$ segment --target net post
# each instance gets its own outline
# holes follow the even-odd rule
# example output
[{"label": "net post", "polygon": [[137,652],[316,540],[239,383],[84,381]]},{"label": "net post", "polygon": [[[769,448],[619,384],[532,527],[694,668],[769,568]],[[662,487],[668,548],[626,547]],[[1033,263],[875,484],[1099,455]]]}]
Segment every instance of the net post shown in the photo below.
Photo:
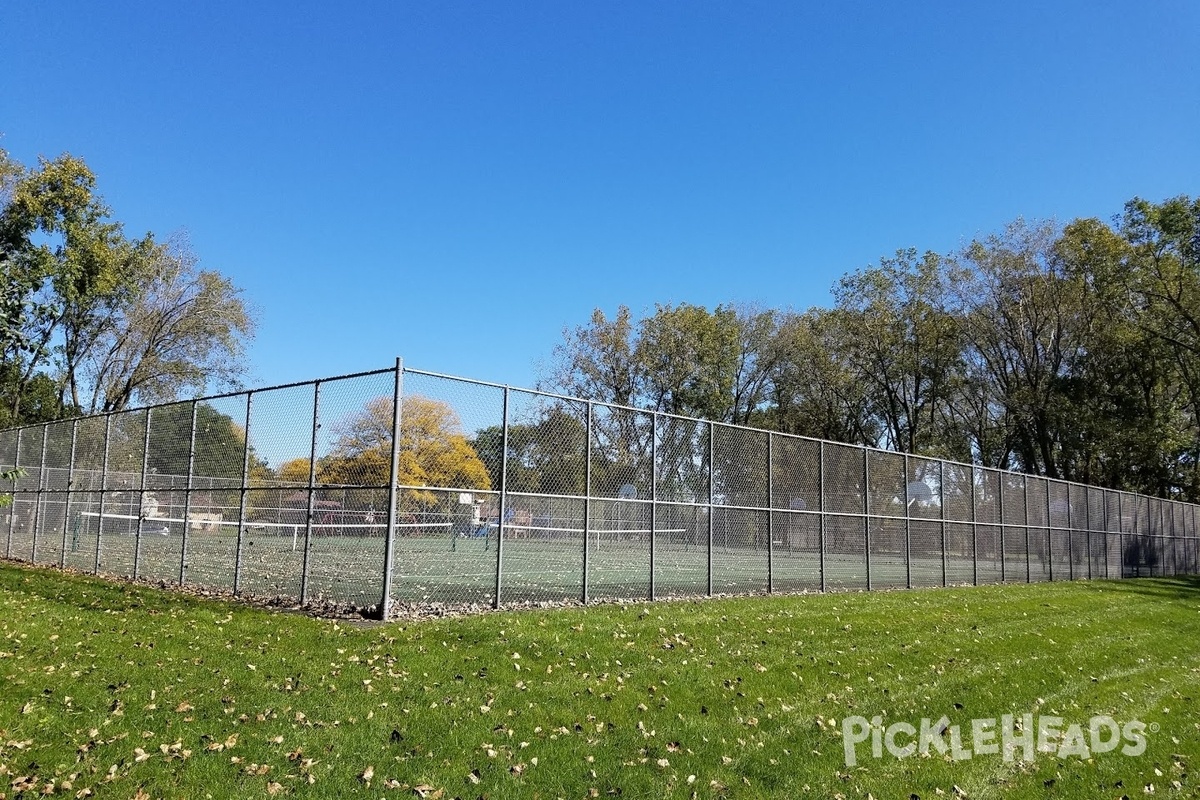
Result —
[{"label": "net post", "polygon": [[145,415],[143,437],[143,454],[139,484],[139,497],[135,536],[134,569],[134,580],[140,577],[140,563],[142,536],[142,529],[145,522],[145,509],[146,479],[149,461],[149,448],[150,432],[153,412],[153,408],[146,408]]},{"label": "net post", "polygon": [[[302,605],[308,603],[311,544],[313,521],[315,506],[315,466],[319,425],[319,404],[321,380],[316,380],[313,387],[314,394],[310,443],[310,451],[305,520],[305,537],[302,558],[301,592],[300,601]],[[393,520],[389,515],[389,527]]]},{"label": "net post", "polygon": [[[383,585],[383,590],[380,607],[380,618],[384,621],[389,620],[393,583],[393,569],[398,501],[399,467],[399,457],[401,442],[403,384],[403,363],[401,358],[397,357],[395,363],[393,394],[392,437],[388,491],[388,518],[385,543]],[[311,531],[311,511],[313,507],[312,483],[314,476],[313,472],[315,461],[310,459],[310,488],[309,499],[310,517],[308,525]],[[316,400],[314,398],[314,424],[313,455],[315,455]],[[308,536],[306,532],[306,554]]]},{"label": "net post", "polygon": [[191,405],[187,474],[185,478],[185,485],[183,523],[183,530],[181,540],[181,555],[179,577],[179,586],[185,585],[186,579],[189,539],[191,503],[192,499],[193,479],[195,468],[196,436],[198,405],[198,401],[192,400]]},{"label": "net post", "polygon": [[60,568],[65,568],[68,532],[70,525],[70,511],[72,490],[77,444],[77,438],[78,418],[71,421],[71,443],[68,470],[67,489],[65,497],[62,545],[60,552]]},{"label": "net post", "polygon": [[503,551],[505,515],[507,508],[507,479],[510,389],[506,385],[503,389],[502,414],[502,445],[499,501],[498,510],[495,578],[495,589],[492,608],[499,609],[501,604]]},{"label": "net post", "polygon": [[238,529],[236,543],[233,588],[234,595],[239,594],[240,586],[242,557],[248,489],[250,458],[250,424],[254,392],[247,392],[244,437],[243,464],[239,497],[239,506]]}]

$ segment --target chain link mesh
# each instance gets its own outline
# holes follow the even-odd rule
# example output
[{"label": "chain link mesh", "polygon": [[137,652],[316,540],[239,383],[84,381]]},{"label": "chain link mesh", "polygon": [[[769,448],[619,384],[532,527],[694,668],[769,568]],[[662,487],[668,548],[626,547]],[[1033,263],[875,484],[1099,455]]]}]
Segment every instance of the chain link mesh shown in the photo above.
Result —
[{"label": "chain link mesh", "polygon": [[0,432],[0,467],[25,470],[11,487],[14,502],[0,514],[4,554],[21,560],[316,604],[332,603],[379,609],[381,602],[504,605],[580,599],[636,599],[716,593],[875,588],[1176,574],[1200,571],[1197,506],[1054,480],[631,409],[420,372],[387,370]]}]

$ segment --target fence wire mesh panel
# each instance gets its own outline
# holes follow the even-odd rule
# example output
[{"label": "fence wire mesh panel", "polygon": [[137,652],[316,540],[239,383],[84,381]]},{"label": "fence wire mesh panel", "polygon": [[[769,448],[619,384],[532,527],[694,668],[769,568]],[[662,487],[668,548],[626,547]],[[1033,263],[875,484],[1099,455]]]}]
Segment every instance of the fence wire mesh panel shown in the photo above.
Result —
[{"label": "fence wire mesh panel", "polygon": [[46,430],[43,490],[41,510],[38,516],[37,546],[35,559],[38,564],[62,565],[63,551],[63,535],[66,529],[67,511],[70,487],[71,445],[74,422],[67,421],[51,423]]},{"label": "fence wire mesh panel", "polygon": [[[304,580],[306,600],[368,607],[380,605],[383,595],[389,491],[396,410],[394,373],[389,371],[320,382],[310,395],[295,400],[297,405],[310,402],[317,412],[315,434],[310,424],[309,448],[314,451],[309,476],[305,476],[306,486],[289,495],[288,503],[304,510],[299,516],[307,524],[303,532],[308,547]],[[421,424],[440,419],[440,410],[414,397],[410,430],[417,432]],[[424,500],[437,501],[415,490],[401,491],[402,505],[418,514]],[[410,480],[402,467],[397,480],[400,484],[425,483]],[[399,528],[408,535],[421,536],[417,527]],[[397,514],[397,524],[404,524],[404,514]],[[401,465],[408,466],[412,460],[404,459]]]},{"label": "fence wire mesh panel", "polygon": [[46,426],[34,426],[20,430],[17,447],[17,465],[23,472],[15,481],[14,499],[12,506],[12,525],[9,532],[8,551],[9,557],[32,562],[34,558],[34,533],[41,501],[40,485],[43,477],[41,467],[46,430]]},{"label": "fence wire mesh panel", "polygon": [[1186,574],[1200,571],[1200,520],[1191,504],[991,469],[632,409],[413,370],[386,370],[0,431],[0,468],[21,470],[5,488],[13,499],[0,513],[3,554],[13,559],[322,606],[332,604],[388,613],[390,604],[501,605],[775,591],[889,588]]},{"label": "fence wire mesh panel", "polygon": [[659,415],[655,421],[655,556],[654,573],[656,594],[662,596],[704,595],[708,590],[710,515],[710,426],[704,422]]},{"label": "fence wire mesh panel", "polygon": [[976,526],[976,562],[978,583],[983,584],[999,582],[1003,577],[1001,552],[1000,503],[1000,475],[995,470],[976,467],[973,476],[975,496],[974,503]]},{"label": "fence wire mesh panel", "polygon": [[654,506],[651,493],[655,471],[656,435],[653,414],[593,404],[591,422],[592,436],[589,447],[590,494],[593,499],[589,506],[587,577],[590,597],[649,598],[652,570],[651,557],[653,540]]},{"label": "fence wire mesh panel", "polygon": [[99,512],[102,497],[103,479],[105,473],[104,448],[108,417],[92,417],[78,420],[75,433],[75,455],[72,471],[72,490],[67,522],[68,528],[67,548],[64,557],[65,567],[91,572],[96,568],[97,544],[98,540],[95,532],[84,521]]},{"label": "fence wire mesh panel", "polygon": [[1051,530],[1049,526],[1049,495],[1047,479],[1031,476],[1026,476],[1026,488],[1028,527],[1027,531],[1029,559],[1029,581],[1045,581],[1053,579],[1053,562],[1051,556]]},{"label": "fence wire mesh panel", "polygon": [[141,533],[142,477],[146,451],[147,409],[119,413],[110,419],[108,484],[100,511],[95,517],[90,517],[85,521],[89,528],[93,525],[98,542],[98,571],[129,578],[134,576]]},{"label": "fence wire mesh panel", "polygon": [[712,563],[713,591],[717,593],[741,593],[765,591],[769,588],[771,543],[769,535],[770,515],[758,510],[769,508],[770,485],[769,436],[766,432],[715,424],[712,429],[713,443],[713,540]]},{"label": "fence wire mesh panel", "polygon": [[872,588],[901,588],[909,585],[910,576],[908,569],[910,544],[909,529],[906,518],[908,505],[907,494],[906,459],[902,454],[877,451],[867,451],[868,483],[867,507],[873,516],[868,519]]},{"label": "fence wire mesh panel", "polygon": [[[508,491],[532,494],[553,492],[570,480],[570,467],[581,476],[584,449],[580,433],[575,463],[564,462],[556,449],[567,424],[553,408],[545,408],[546,418],[521,418],[515,407],[510,417],[508,452],[519,450],[524,456],[509,460],[505,450],[505,394],[501,388],[407,372],[403,377],[398,455],[400,468],[397,524],[392,563],[392,600],[401,603],[492,604],[497,586],[497,547],[501,534],[510,546],[518,505],[521,509],[522,535],[529,536],[536,500],[526,499],[502,509],[500,490],[508,467]],[[578,511],[565,508],[547,510],[551,516],[583,516]],[[542,526],[576,527],[579,519]],[[575,421],[582,430],[583,415],[576,410]],[[535,414],[535,409],[524,405],[520,411]],[[530,460],[524,469],[517,466],[526,457]],[[581,480],[574,493],[582,494]]]},{"label": "fence wire mesh panel", "polygon": [[779,591],[819,590],[821,586],[821,453],[821,442],[773,433],[770,438],[771,462],[770,480],[772,509],[772,572],[773,589]]}]

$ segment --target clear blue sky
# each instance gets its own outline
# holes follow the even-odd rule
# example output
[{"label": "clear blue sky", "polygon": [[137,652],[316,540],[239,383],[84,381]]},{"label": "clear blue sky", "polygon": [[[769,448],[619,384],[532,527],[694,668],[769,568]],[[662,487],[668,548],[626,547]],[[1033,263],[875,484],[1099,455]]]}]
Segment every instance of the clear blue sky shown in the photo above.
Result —
[{"label": "clear blue sky", "polygon": [[651,312],[655,303],[749,302],[796,309],[824,303],[836,278],[904,247],[948,251],[1015,218],[1111,217],[1135,194],[1153,200],[1200,192],[1200,7],[1196,2],[653,2],[247,2],[157,3],[5,0],[0,6],[0,145],[25,164],[66,151],[84,158],[98,175],[100,190],[130,234],[187,230],[203,265],[228,274],[261,314],[248,385],[274,384],[387,366],[399,354],[412,366],[528,386],[566,327],[584,323],[594,307]]}]

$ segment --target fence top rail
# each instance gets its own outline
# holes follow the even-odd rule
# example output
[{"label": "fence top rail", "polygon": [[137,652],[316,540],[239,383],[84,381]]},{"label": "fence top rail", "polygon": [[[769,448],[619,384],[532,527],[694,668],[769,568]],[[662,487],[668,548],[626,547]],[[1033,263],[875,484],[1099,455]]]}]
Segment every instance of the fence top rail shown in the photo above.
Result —
[{"label": "fence top rail", "polygon": [[38,428],[46,430],[52,425],[75,424],[81,420],[99,418],[107,419],[120,414],[147,411],[190,403],[194,404],[241,396],[247,397],[273,391],[303,387],[317,387],[326,383],[395,373],[398,368],[404,373],[530,394],[576,404],[584,404],[589,409],[600,407],[709,426],[710,430],[717,426],[818,444],[853,448],[866,454],[873,453],[919,458],[938,463],[943,471],[946,466],[972,470],[972,481],[978,471],[1014,476],[1068,487],[1075,486],[1157,501],[1161,503],[1191,507],[1197,505],[1171,498],[1153,497],[1125,490],[1105,488],[1078,482],[912,453],[905,453],[868,445],[839,442],[725,422],[704,419],[558,394],[538,389],[532,389],[403,366],[398,359],[396,366],[308,380],[234,391],[125,409],[1,429],[0,434]]},{"label": "fence top rail", "polygon": [[4,433],[61,424],[93,419],[104,419],[124,414],[153,410],[192,403],[201,403],[241,396],[248,396],[281,390],[312,386],[338,381],[362,378],[394,373],[395,367],[385,368],[268,386],[234,390],[217,394],[186,398],[104,412],[99,412],[60,419],[0,429],[0,433]]}]

